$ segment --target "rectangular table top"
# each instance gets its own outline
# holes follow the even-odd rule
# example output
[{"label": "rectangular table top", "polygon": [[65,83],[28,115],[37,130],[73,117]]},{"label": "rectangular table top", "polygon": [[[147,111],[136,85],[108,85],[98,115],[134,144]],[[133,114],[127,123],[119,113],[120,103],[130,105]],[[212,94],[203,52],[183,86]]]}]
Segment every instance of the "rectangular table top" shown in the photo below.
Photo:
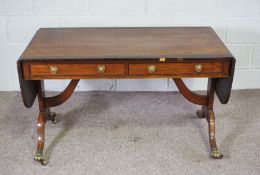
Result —
[{"label": "rectangular table top", "polygon": [[208,27],[168,27],[164,28],[156,27],[146,27],[142,28],[43,28],[39,29],[26,49],[20,58],[23,61],[47,61],[52,60],[56,61],[67,60],[75,60],[79,59],[87,60],[96,59],[100,60],[104,59],[108,60],[137,59],[143,59],[147,60],[152,59],[157,59],[163,57],[169,59],[187,58],[192,59],[196,58],[203,59],[209,59],[213,58],[222,59],[232,58],[233,57],[212,28]]},{"label": "rectangular table top", "polygon": [[45,28],[39,29],[17,62],[18,73],[23,100],[26,107],[31,107],[37,95],[37,82],[48,79],[94,79],[139,78],[193,78],[204,77],[216,79],[216,91],[221,103],[227,103],[229,99],[231,90],[235,67],[235,59],[211,27],[143,27],[141,28]]}]

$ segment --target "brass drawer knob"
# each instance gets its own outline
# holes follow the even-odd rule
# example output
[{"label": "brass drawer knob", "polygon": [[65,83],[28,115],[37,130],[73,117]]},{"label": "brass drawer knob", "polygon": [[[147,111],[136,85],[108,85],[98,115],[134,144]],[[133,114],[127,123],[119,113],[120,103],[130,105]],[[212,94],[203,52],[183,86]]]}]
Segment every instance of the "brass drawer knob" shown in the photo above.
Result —
[{"label": "brass drawer knob", "polygon": [[98,73],[104,73],[106,68],[105,67],[104,65],[98,65],[97,70]]},{"label": "brass drawer knob", "polygon": [[55,66],[50,66],[49,70],[52,75],[53,73],[53,75],[57,74],[58,70],[59,69]]},{"label": "brass drawer knob", "polygon": [[199,73],[200,72],[202,72],[203,68],[204,67],[200,64],[196,64],[195,67],[195,71]]},{"label": "brass drawer knob", "polygon": [[149,73],[154,73],[156,70],[156,66],[154,65],[148,65],[147,69]]}]

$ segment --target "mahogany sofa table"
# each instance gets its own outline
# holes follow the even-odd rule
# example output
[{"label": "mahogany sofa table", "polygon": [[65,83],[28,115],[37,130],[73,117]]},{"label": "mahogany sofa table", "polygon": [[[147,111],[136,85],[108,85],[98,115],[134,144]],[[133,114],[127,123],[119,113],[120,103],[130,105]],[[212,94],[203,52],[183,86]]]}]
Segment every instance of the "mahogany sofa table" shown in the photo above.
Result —
[{"label": "mahogany sofa table", "polygon": [[[45,165],[46,161],[43,156],[44,144],[45,121],[50,120],[55,121],[55,114],[50,112],[50,108],[56,106],[60,105],[70,97],[80,79],[111,79],[128,78],[132,79],[137,78],[172,78],[182,95],[191,102],[202,106],[202,110],[197,111],[198,116],[207,119],[209,131],[209,140],[212,158],[221,159],[223,156],[218,150],[215,137],[215,119],[213,109],[214,93],[216,93],[221,103],[226,105],[230,96],[235,66],[235,59],[222,42],[214,31],[209,27],[178,27],[150,28],[45,28],[39,29],[26,49],[17,62],[20,85],[24,104],[28,109],[32,106],[37,95],[39,106],[37,148],[35,160]],[[45,97],[44,80],[48,79],[71,79],[71,81],[64,91],[58,95],[53,97]],[[180,78],[200,78],[202,77],[208,78],[208,87],[207,94],[201,95],[191,92]]]}]

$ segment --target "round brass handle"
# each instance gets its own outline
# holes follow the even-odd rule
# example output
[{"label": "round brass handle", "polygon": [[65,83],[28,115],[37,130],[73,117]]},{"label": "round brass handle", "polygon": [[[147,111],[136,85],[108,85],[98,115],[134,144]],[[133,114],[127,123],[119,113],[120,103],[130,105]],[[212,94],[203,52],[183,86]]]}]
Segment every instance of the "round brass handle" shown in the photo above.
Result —
[{"label": "round brass handle", "polygon": [[52,75],[53,73],[53,75],[57,74],[58,70],[59,69],[55,66],[50,66],[49,70]]},{"label": "round brass handle", "polygon": [[98,73],[104,73],[106,68],[105,67],[104,65],[98,65],[97,70]]},{"label": "round brass handle", "polygon": [[154,73],[156,70],[156,66],[154,65],[148,65],[147,69],[149,73]]},{"label": "round brass handle", "polygon": [[199,73],[200,72],[202,72],[203,68],[204,67],[200,64],[196,64],[195,67],[195,71]]}]

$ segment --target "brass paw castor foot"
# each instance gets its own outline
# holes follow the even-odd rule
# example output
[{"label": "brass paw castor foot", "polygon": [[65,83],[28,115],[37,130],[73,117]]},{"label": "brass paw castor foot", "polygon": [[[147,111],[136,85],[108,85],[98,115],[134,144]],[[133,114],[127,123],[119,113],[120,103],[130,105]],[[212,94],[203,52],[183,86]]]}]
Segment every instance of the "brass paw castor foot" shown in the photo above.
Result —
[{"label": "brass paw castor foot", "polygon": [[204,109],[199,109],[201,110],[197,110],[196,113],[199,118],[206,118],[207,113],[206,115],[205,112],[202,110]]},{"label": "brass paw castor foot", "polygon": [[213,149],[212,149],[211,153],[211,157],[215,159],[222,159],[223,158],[223,154],[220,153],[217,148]]},{"label": "brass paw castor foot", "polygon": [[44,159],[43,155],[43,151],[41,150],[37,150],[35,155],[34,160],[39,162],[40,164],[44,166],[48,164],[46,163],[48,163],[46,159]]},{"label": "brass paw castor foot", "polygon": [[55,125],[58,121],[57,118],[56,116],[57,116],[55,112],[53,112],[51,113],[52,117],[52,121]]},{"label": "brass paw castor foot", "polygon": [[205,116],[203,112],[203,110],[197,110],[196,113],[199,119],[200,118],[205,118]]},{"label": "brass paw castor foot", "polygon": [[50,120],[54,123],[52,124],[56,124],[58,121],[56,116],[57,116],[55,112],[50,112],[49,115]]}]

